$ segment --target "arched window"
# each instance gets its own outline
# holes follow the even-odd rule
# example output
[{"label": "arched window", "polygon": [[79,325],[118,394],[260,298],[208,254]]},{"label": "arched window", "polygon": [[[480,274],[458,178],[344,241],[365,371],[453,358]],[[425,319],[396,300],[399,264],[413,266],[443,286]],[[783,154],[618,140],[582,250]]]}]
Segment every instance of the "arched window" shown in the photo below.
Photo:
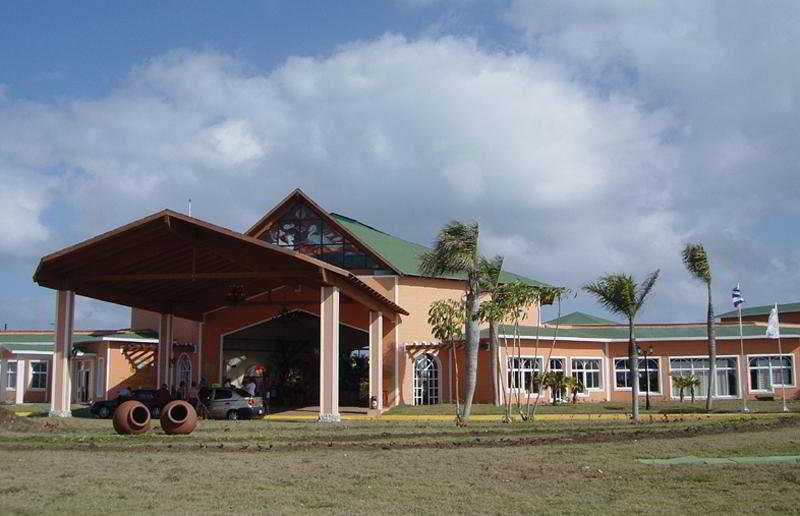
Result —
[{"label": "arched window", "polygon": [[427,405],[439,403],[439,372],[437,363],[434,357],[429,354],[423,354],[415,359],[414,366],[414,401],[415,405]]},{"label": "arched window", "polygon": [[180,357],[177,370],[178,374],[178,387],[182,381],[187,388],[191,385],[192,373],[192,364],[190,359],[188,355],[184,354]]}]

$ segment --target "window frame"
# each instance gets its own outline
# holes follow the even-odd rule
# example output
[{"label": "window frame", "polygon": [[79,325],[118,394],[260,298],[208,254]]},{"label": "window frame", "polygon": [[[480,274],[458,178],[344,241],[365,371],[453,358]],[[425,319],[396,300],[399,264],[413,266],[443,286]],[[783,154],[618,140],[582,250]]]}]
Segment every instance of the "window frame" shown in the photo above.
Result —
[{"label": "window frame", "polygon": [[[427,404],[417,402],[417,400],[423,401],[425,397],[423,392],[422,381],[418,375],[418,363],[423,359],[429,360],[433,367],[435,372],[435,387],[428,386],[428,400],[435,399],[435,402],[428,403],[427,405],[437,405],[442,403],[442,389],[443,387],[441,363],[438,356],[432,353],[424,352],[413,358],[412,365],[412,398],[414,406],[423,406]],[[419,390],[422,394],[419,396],[416,395]]]},{"label": "window frame", "polygon": [[[595,360],[599,361],[599,370],[598,370],[600,382],[600,387],[590,388],[585,387],[585,382],[584,385],[584,392],[578,393],[578,397],[584,397],[589,396],[590,393],[595,392],[604,392],[606,386],[604,373],[606,368],[605,365],[605,358],[596,356],[574,356],[569,358],[569,376],[575,377],[576,370],[573,365],[573,361],[580,360]],[[583,373],[585,381],[585,374],[587,371],[594,372],[594,370],[589,370],[583,369],[578,371]]]},{"label": "window frame", "polygon": [[[616,369],[616,360],[630,360],[630,356],[625,356],[621,357],[617,356],[610,359],[613,379],[613,390],[620,392],[630,392],[633,387],[620,387],[617,383],[617,372],[620,371],[631,370],[629,369]],[[661,355],[656,356],[648,355],[647,359],[656,360],[658,365],[658,391],[649,391],[649,396],[662,396],[663,390],[662,357]],[[642,390],[641,384],[640,387],[639,396],[647,396],[647,391]],[[640,356],[638,360],[644,360],[644,356]],[[645,371],[640,367],[639,372]]]},{"label": "window frame", "polygon": [[[796,376],[796,366],[794,353],[772,353],[750,354],[746,354],[747,366],[748,393],[773,393],[775,388],[788,389],[793,388],[797,385]],[[789,357],[791,364],[791,374],[792,384],[788,385],[771,383],[773,389],[753,389],[751,371],[750,360],[755,357]],[[771,364],[769,368],[770,374],[770,380],[772,383],[773,375]]]},{"label": "window frame", "polygon": [[[4,387],[5,387],[5,391],[16,391],[17,379],[17,375],[19,374],[18,367],[19,361],[15,359],[13,360],[6,360],[6,375]],[[14,380],[9,387],[9,383],[12,371],[11,371],[10,367],[13,363],[14,367],[13,374]]]},{"label": "window frame", "polygon": [[[523,375],[520,383],[524,384],[524,372],[529,371],[534,375],[538,372],[543,372],[544,357],[540,355],[536,356],[532,355],[520,355],[512,354],[506,357],[506,373],[503,382],[506,392],[516,394],[527,394],[530,392],[526,389],[517,387],[513,387],[510,383],[514,371],[522,371]],[[511,360],[519,359],[532,359],[534,366],[530,369],[515,369],[511,367]],[[537,370],[536,365],[537,363],[541,365],[542,368]],[[538,391],[530,391],[531,394],[536,394]],[[561,358],[559,357],[550,357],[553,358]]]},{"label": "window frame", "polygon": [[[716,359],[725,358],[735,358],[736,364],[734,369],[737,379],[737,395],[721,395],[717,394],[717,390],[716,379],[711,379],[709,366],[709,380],[715,382],[715,393],[712,399],[740,399],[742,394],[741,371],[741,365],[739,362],[739,355],[726,354],[724,355],[717,355]],[[673,376],[672,374],[673,370],[671,361],[674,359],[709,359],[708,355],[673,355],[668,356],[669,374],[669,390],[671,399],[679,400],[681,396],[672,394],[673,390],[672,385]],[[695,399],[707,399],[705,392],[701,394],[695,393]],[[718,367],[716,370],[719,371]]]},{"label": "window frame", "polygon": [[[28,385],[28,390],[33,391],[46,391],[49,384],[49,376],[50,372],[49,361],[43,360],[30,360],[29,363],[30,375]],[[34,387],[34,379],[37,375],[40,376],[44,376],[44,387]],[[45,369],[44,372],[34,370],[34,364],[43,364]]]}]

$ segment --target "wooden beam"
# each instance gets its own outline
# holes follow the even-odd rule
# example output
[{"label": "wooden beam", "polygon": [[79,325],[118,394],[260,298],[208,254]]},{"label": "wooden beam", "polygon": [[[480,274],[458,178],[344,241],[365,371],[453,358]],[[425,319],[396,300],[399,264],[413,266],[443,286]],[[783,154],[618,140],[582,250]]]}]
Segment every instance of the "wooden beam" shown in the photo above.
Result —
[{"label": "wooden beam", "polygon": [[263,279],[304,278],[313,277],[317,271],[299,271],[295,269],[285,269],[266,272],[226,272],[194,273],[165,273],[143,274],[108,274],[75,276],[68,278],[72,281],[79,283],[106,282],[127,282],[174,281],[211,280],[254,279]]}]

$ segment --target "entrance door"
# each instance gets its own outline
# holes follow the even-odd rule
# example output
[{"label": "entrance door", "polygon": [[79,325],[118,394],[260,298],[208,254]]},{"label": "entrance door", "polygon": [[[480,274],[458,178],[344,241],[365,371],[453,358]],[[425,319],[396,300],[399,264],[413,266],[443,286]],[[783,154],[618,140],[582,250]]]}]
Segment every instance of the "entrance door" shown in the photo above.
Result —
[{"label": "entrance door", "polygon": [[414,363],[414,401],[415,405],[439,404],[439,372],[437,363],[434,357],[429,354],[423,354],[416,359]]}]

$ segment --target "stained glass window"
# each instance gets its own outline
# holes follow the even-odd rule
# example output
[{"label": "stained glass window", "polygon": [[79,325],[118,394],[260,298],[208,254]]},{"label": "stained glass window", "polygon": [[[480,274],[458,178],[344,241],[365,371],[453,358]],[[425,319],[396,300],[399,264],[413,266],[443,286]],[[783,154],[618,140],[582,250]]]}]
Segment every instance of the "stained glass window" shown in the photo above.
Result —
[{"label": "stained glass window", "polygon": [[297,202],[277,221],[264,232],[260,238],[265,241],[279,246],[286,247],[334,265],[349,269],[378,269],[383,268],[360,250],[334,227],[323,219],[304,202]]}]

